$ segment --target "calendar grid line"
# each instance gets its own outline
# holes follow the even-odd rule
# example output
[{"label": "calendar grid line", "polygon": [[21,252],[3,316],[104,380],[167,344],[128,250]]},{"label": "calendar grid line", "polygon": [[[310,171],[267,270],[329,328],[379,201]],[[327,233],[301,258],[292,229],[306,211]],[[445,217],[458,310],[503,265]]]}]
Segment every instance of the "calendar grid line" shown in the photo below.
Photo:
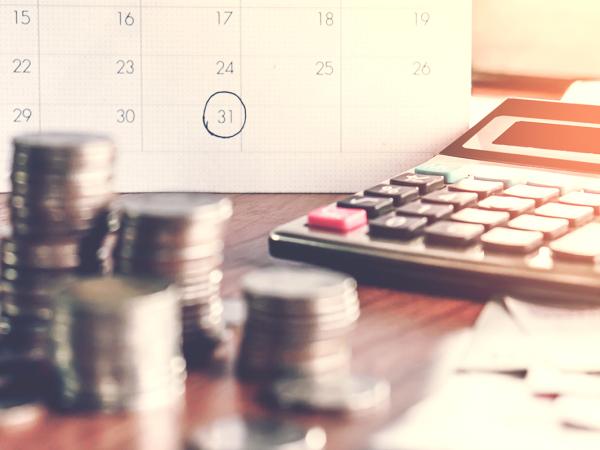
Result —
[{"label": "calendar grid line", "polygon": [[[240,61],[239,65],[240,67],[239,92],[240,98],[244,99],[243,94],[243,55],[243,19],[242,9],[243,7],[243,0],[239,0],[239,55]],[[244,152],[243,141],[243,133],[239,134],[240,140],[240,152],[242,153]]]},{"label": "calendar grid line", "polygon": [[40,10],[40,0],[37,0],[37,55],[38,59],[37,63],[38,71],[38,110],[38,129],[41,133],[42,129],[42,92],[41,85],[42,87],[41,66],[41,28],[40,21],[41,23]]},{"label": "calendar grid line", "polygon": [[139,24],[139,37],[140,59],[140,111],[141,115],[140,122],[140,151],[144,152],[145,147],[144,128],[145,113],[144,112],[144,71],[143,67],[144,63],[143,40],[143,0],[139,0],[139,9],[140,13]]},{"label": "calendar grid line", "polygon": [[340,69],[339,84],[339,105],[340,103],[339,118],[340,127],[339,134],[339,149],[340,153],[343,153],[343,86],[343,12],[343,0],[340,0],[339,5],[340,10],[339,27],[339,65]]}]

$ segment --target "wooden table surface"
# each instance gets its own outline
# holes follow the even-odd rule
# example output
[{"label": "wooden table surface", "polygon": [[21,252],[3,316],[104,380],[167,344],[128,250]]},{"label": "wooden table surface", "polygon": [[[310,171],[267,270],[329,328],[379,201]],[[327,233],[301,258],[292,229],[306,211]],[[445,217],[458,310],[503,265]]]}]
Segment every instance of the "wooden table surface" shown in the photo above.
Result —
[{"label": "wooden table surface", "polygon": [[[143,415],[89,416],[63,416],[52,414],[34,428],[18,431],[0,431],[0,450],[124,450],[128,449],[151,450],[174,450],[179,448],[179,438],[195,426],[232,413],[275,415],[305,423],[322,425],[328,433],[328,449],[351,450],[364,448],[370,434],[399,415],[419,399],[437,347],[444,337],[456,330],[472,325],[482,307],[480,302],[448,297],[437,297],[408,291],[404,292],[363,285],[360,290],[362,314],[353,337],[354,371],[388,378],[393,386],[392,402],[388,410],[359,417],[342,417],[284,413],[267,407],[257,399],[257,385],[250,383],[239,383],[230,372],[193,371],[188,377],[185,412],[180,413],[165,411]],[[335,195],[268,195],[246,194],[233,196],[235,215],[229,227],[225,264],[224,297],[238,296],[239,279],[251,269],[271,263],[267,248],[267,234],[273,228],[340,197]],[[486,94],[498,93],[487,82],[480,91]],[[522,91],[530,92],[526,84]],[[551,94],[544,97],[557,97]]]}]

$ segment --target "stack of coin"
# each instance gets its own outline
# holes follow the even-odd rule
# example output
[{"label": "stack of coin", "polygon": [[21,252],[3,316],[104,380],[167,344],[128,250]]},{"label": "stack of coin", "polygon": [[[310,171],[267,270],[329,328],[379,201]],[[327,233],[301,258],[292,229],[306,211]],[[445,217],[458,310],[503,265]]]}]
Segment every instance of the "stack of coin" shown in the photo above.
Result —
[{"label": "stack of coin", "polygon": [[222,301],[220,295],[221,272],[220,267],[223,261],[224,235],[226,223],[232,214],[231,202],[226,198],[214,195],[176,193],[129,195],[120,200],[121,222],[119,242],[116,250],[115,261],[118,273],[162,276],[176,284],[180,293],[184,342],[184,352],[189,363],[205,362],[225,336]]},{"label": "stack of coin", "polygon": [[68,410],[125,411],[171,406],[180,401],[185,388],[185,362],[181,354],[181,324],[177,293],[166,280],[128,277],[93,277],[78,279],[57,294],[56,307],[51,326],[51,360],[57,371],[59,382],[57,405]]},{"label": "stack of coin", "polygon": [[51,312],[52,290],[76,273],[98,273],[107,265],[100,250],[106,245],[109,228],[109,205],[113,198],[112,177],[115,148],[113,143],[106,137],[81,134],[43,133],[22,136],[15,139],[12,172],[12,191],[9,202],[12,230],[12,236],[4,239],[1,250],[2,270],[3,313],[9,317],[11,326],[9,342],[23,352],[43,356],[47,335],[45,331]]},{"label": "stack of coin", "polygon": [[251,273],[244,279],[243,290],[248,306],[248,315],[238,361],[238,371],[241,376],[252,378],[276,378],[282,376],[305,376],[310,377],[349,372],[351,355],[349,337],[359,316],[359,306],[355,280],[343,274],[320,269],[273,267]]}]

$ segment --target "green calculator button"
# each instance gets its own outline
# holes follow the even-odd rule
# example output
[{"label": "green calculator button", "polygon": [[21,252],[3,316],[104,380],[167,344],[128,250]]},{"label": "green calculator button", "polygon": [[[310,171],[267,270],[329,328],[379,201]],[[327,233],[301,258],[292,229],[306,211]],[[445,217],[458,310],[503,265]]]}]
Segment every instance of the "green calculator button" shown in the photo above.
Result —
[{"label": "green calculator button", "polygon": [[415,168],[415,173],[423,175],[432,175],[443,176],[446,183],[455,183],[469,176],[469,166],[461,165],[456,165],[437,163],[432,164],[425,164]]}]

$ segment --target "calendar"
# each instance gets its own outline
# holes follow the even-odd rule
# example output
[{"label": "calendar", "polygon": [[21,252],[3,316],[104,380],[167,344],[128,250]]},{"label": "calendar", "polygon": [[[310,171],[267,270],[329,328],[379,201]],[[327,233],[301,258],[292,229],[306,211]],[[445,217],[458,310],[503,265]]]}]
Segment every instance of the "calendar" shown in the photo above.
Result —
[{"label": "calendar", "polygon": [[0,148],[5,190],[10,168],[10,141],[13,135],[28,132],[59,130],[105,132],[113,136],[119,148],[116,183],[120,191],[323,192],[351,192],[428,159],[466,129],[470,94],[471,52],[471,0],[0,0]]}]

